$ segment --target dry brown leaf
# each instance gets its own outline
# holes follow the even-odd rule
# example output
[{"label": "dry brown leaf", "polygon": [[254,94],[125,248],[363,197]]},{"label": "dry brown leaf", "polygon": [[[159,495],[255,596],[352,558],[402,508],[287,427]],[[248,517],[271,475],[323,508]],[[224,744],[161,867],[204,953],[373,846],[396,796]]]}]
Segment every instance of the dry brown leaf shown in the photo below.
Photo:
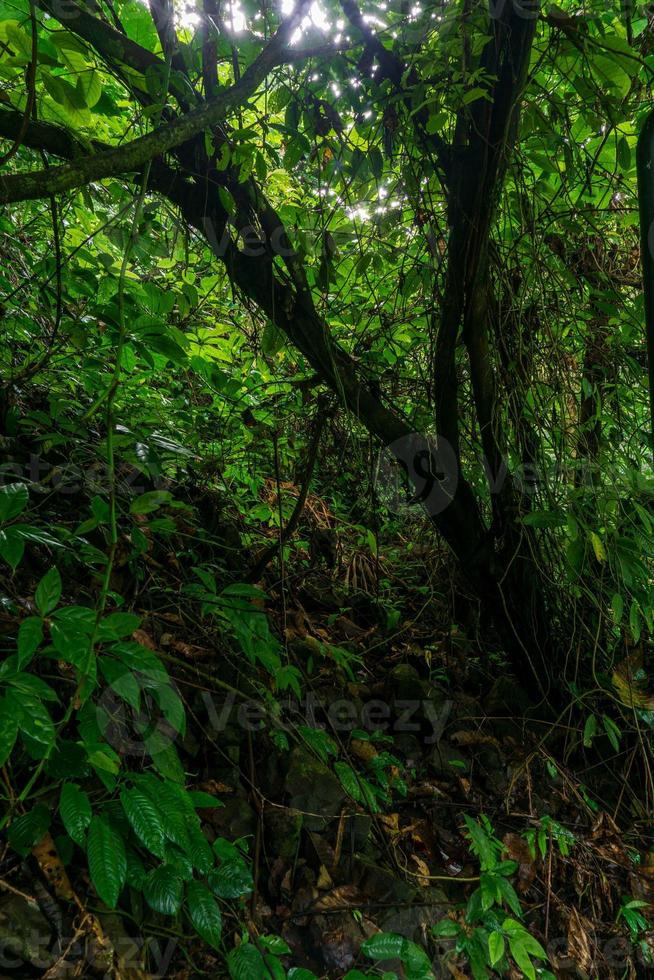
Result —
[{"label": "dry brown leaf", "polygon": [[327,890],[333,887],[333,881],[327,869],[324,865],[321,865],[319,871],[316,887],[320,890]]},{"label": "dry brown leaf", "polygon": [[136,629],[132,634],[132,639],[136,642],[148,649],[153,651],[157,651],[157,646],[153,638],[145,631],[141,629]]},{"label": "dry brown leaf", "polygon": [[378,822],[380,823],[393,833],[397,833],[399,830],[399,813],[390,813],[388,814],[379,814],[377,818]]},{"label": "dry brown leaf", "polygon": [[52,888],[57,898],[71,901],[75,901],[75,895],[66,870],[57,851],[55,843],[50,833],[46,833],[42,840],[32,848],[32,854],[36,859],[43,874],[48,883]]},{"label": "dry brown leaf", "polygon": [[310,830],[309,837],[314,847],[320,863],[327,867],[334,868],[335,856],[335,851],[327,841],[320,835]]},{"label": "dry brown leaf", "polygon": [[574,962],[577,968],[585,976],[590,976],[593,964],[593,955],[592,951],[594,944],[592,937],[592,924],[573,907],[569,918],[567,935],[568,955]]},{"label": "dry brown leaf", "polygon": [[446,964],[446,965],[452,977],[456,980],[468,980],[467,975],[460,970],[453,962],[449,961]]},{"label": "dry brown leaf", "polygon": [[235,791],[234,787],[220,781],[209,779],[198,784],[197,788],[201,791],[213,796],[229,795],[233,795]]},{"label": "dry brown leaf", "polygon": [[482,745],[487,745],[500,746],[498,739],[490,735],[483,734],[482,732],[466,730],[460,730],[448,735],[448,740],[459,746]]},{"label": "dry brown leaf", "polygon": [[379,754],[372,742],[358,739],[352,739],[350,745],[350,751],[361,761],[367,764],[370,764],[372,760],[376,758]]},{"label": "dry brown leaf", "polygon": [[507,833],[503,839],[504,845],[509,859],[518,862],[518,890],[524,892],[531,884],[535,876],[535,862],[530,850],[529,846],[525,840],[517,834],[513,833]]},{"label": "dry brown leaf", "polygon": [[410,859],[416,866],[419,873],[416,880],[421,887],[429,887],[430,883],[430,878],[431,872],[429,867],[424,860],[415,854],[411,854]]},{"label": "dry brown leaf", "polygon": [[365,898],[355,885],[343,885],[335,888],[331,891],[321,896],[312,904],[312,911],[322,911],[330,909],[357,907],[366,903]]}]

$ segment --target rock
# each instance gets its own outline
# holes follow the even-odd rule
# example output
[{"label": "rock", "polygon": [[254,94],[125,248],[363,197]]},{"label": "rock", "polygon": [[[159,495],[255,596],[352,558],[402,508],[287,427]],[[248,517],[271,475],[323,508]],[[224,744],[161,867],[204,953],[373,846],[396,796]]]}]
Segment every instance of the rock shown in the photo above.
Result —
[{"label": "rock", "polygon": [[422,750],[417,738],[409,733],[401,733],[395,736],[392,748],[392,753],[403,757],[408,768],[416,767],[422,761]]},{"label": "rock", "polygon": [[54,963],[55,957],[49,950],[51,939],[51,928],[38,906],[15,894],[0,896],[0,947],[2,951],[4,967],[10,966],[15,969],[20,962],[31,964],[45,970]]},{"label": "rock", "polygon": [[390,905],[394,902],[403,907],[420,898],[423,890],[410,884],[396,876],[391,872],[376,864],[355,858],[355,877],[362,892],[369,897],[369,901]]},{"label": "rock", "polygon": [[469,758],[463,751],[458,748],[453,746],[445,740],[442,740],[436,744],[430,757],[430,763],[432,768],[438,775],[445,776],[452,776],[455,774],[464,774],[470,771],[470,763]]},{"label": "rock", "polygon": [[346,798],[346,794],[338,779],[328,767],[300,747],[296,747],[291,754],[290,766],[285,781],[285,790],[289,798],[289,806],[304,813],[304,825],[308,830],[317,831],[324,830],[330,820],[339,815]]},{"label": "rock", "polygon": [[484,703],[484,707],[488,715],[504,715],[508,714],[514,717],[522,717],[529,708],[531,703],[528,695],[514,677],[502,674],[494,681]]},{"label": "rock", "polygon": [[240,838],[255,835],[257,823],[257,815],[247,800],[241,796],[225,799],[223,807],[213,810],[211,816],[211,825],[218,835],[230,840],[235,840]]},{"label": "rock", "polygon": [[297,853],[303,824],[303,816],[301,812],[290,809],[281,809],[274,806],[265,811],[264,820],[268,846],[271,854],[290,860],[294,859]]},{"label": "rock", "polygon": [[413,699],[422,700],[425,693],[423,685],[424,683],[416,669],[408,663],[402,663],[394,667],[389,676],[389,685],[393,695],[394,700],[411,700]]},{"label": "rock", "polygon": [[[451,909],[451,904],[443,890],[435,887],[421,888],[416,897],[420,904],[387,910],[377,916],[377,923],[383,931],[398,934],[424,947],[424,937],[429,934],[431,927]],[[427,905],[421,904],[427,901],[434,904]]]}]

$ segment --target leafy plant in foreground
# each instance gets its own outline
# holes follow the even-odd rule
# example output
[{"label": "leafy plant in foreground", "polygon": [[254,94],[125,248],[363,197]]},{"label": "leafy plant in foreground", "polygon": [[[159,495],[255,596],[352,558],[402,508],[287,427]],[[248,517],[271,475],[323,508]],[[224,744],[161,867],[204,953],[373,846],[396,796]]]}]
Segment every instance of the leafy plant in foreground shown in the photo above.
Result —
[{"label": "leafy plant in foreground", "polygon": [[[540,961],[547,961],[547,954],[541,945],[521,921],[522,911],[519,899],[509,879],[517,869],[517,862],[501,860],[503,844],[495,838],[489,819],[483,815],[478,822],[465,814],[464,818],[471,850],[480,862],[480,883],[466,904],[462,921],[444,917],[433,929],[434,937],[454,940],[454,953],[466,957],[475,980],[483,980],[494,973],[502,976],[510,972],[512,960],[528,980],[553,980],[553,974],[545,968]],[[506,908],[513,914],[507,915]]]}]

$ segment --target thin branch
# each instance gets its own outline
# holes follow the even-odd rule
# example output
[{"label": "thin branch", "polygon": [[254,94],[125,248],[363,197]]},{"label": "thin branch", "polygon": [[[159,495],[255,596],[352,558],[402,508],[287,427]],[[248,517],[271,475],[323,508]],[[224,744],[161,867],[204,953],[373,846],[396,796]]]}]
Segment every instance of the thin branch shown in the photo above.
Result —
[{"label": "thin branch", "polygon": [[317,457],[320,440],[326,419],[326,415],[323,411],[316,419],[314,430],[307,452],[307,460],[302,485],[292,513],[286,525],[280,528],[279,538],[275,543],[269,546],[257,560],[248,573],[245,580],[249,582],[255,582],[259,580],[264,570],[291,537],[299,524],[306,502]]},{"label": "thin branch", "polygon": [[402,96],[407,110],[411,115],[418,138],[428,152],[435,152],[439,165],[446,177],[450,168],[450,146],[439,134],[426,132],[429,114],[426,108],[415,110],[407,93],[404,78],[406,73],[409,86],[420,82],[415,68],[408,69],[397,55],[386,47],[365,21],[356,0],[339,0],[343,11],[352,25],[361,35],[365,41],[367,50],[376,58],[379,65],[381,77],[389,80],[398,93]]},{"label": "thin branch", "polygon": [[142,137],[116,148],[80,159],[60,167],[49,170],[0,178],[0,204],[33,199],[60,193],[108,177],[136,170],[154,158],[176,147],[223,120],[230,111],[243,105],[254,93],[271,70],[283,60],[283,52],[302,16],[309,0],[301,0],[293,13],[282,24],[267,46],[249,67],[238,82],[229,89],[203,105]]},{"label": "thin branch", "polygon": [[36,96],[36,75],[38,56],[38,32],[34,1],[30,0],[31,46],[30,62],[27,68],[26,77],[27,99],[20,127],[15,136],[13,144],[0,159],[0,167],[12,159],[18,151],[23,142],[35,104]]}]

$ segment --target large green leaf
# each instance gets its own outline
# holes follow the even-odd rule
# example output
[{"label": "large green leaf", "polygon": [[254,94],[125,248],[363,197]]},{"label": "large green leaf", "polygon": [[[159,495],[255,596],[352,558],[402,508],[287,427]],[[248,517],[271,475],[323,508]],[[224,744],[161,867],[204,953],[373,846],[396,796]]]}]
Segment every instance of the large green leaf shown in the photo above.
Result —
[{"label": "large green leaf", "polygon": [[270,975],[262,956],[258,949],[250,943],[244,943],[231,951],[227,957],[227,966],[232,980],[260,980],[267,979]]},{"label": "large green leaf", "polygon": [[18,666],[20,670],[27,665],[43,640],[43,625],[42,620],[38,617],[28,617],[22,621],[19,628],[18,637]]},{"label": "large green leaf", "polygon": [[0,698],[0,766],[4,765],[9,757],[16,741],[21,713],[20,708],[16,702],[8,697],[4,696]]},{"label": "large green leaf", "polygon": [[20,853],[24,855],[28,853],[34,845],[40,842],[48,830],[51,820],[50,810],[44,804],[40,803],[24,814],[14,819],[9,829],[8,836],[9,843]]},{"label": "large green leaf", "polygon": [[150,907],[163,914],[172,915],[177,913],[181,905],[183,893],[183,879],[175,869],[169,866],[163,865],[149,872],[143,884],[143,894]]},{"label": "large green leaf", "polygon": [[90,823],[87,841],[87,855],[91,879],[100,898],[111,908],[115,908],[126,879],[127,865],[124,839],[102,816],[94,816]]},{"label": "large green leaf", "polygon": [[60,796],[59,808],[63,824],[72,840],[81,845],[84,841],[86,831],[92,819],[92,809],[87,795],[76,784],[67,782],[63,785]]},{"label": "large green leaf", "polygon": [[135,787],[130,789],[122,789],[120,797],[123,809],[134,831],[141,842],[156,856],[163,858],[165,839],[161,815],[156,805],[145,793]]},{"label": "large green leaf", "polygon": [[11,520],[23,511],[27,505],[29,498],[28,490],[26,485],[21,483],[8,484],[0,487],[0,523]]},{"label": "large green leaf", "polygon": [[55,609],[60,599],[62,590],[62,584],[59,572],[56,567],[52,567],[42,578],[37,587],[35,595],[35,602],[38,610],[41,616],[46,616]]},{"label": "large green leaf", "polygon": [[197,933],[208,943],[215,948],[218,948],[221,935],[222,922],[220,909],[215,899],[207,887],[200,882],[192,881],[187,886],[187,895],[186,899],[190,919]]},{"label": "large green leaf", "polygon": [[219,898],[227,899],[236,898],[251,893],[254,887],[251,870],[243,860],[236,859],[223,861],[219,867],[208,874],[207,881],[213,891]]}]

